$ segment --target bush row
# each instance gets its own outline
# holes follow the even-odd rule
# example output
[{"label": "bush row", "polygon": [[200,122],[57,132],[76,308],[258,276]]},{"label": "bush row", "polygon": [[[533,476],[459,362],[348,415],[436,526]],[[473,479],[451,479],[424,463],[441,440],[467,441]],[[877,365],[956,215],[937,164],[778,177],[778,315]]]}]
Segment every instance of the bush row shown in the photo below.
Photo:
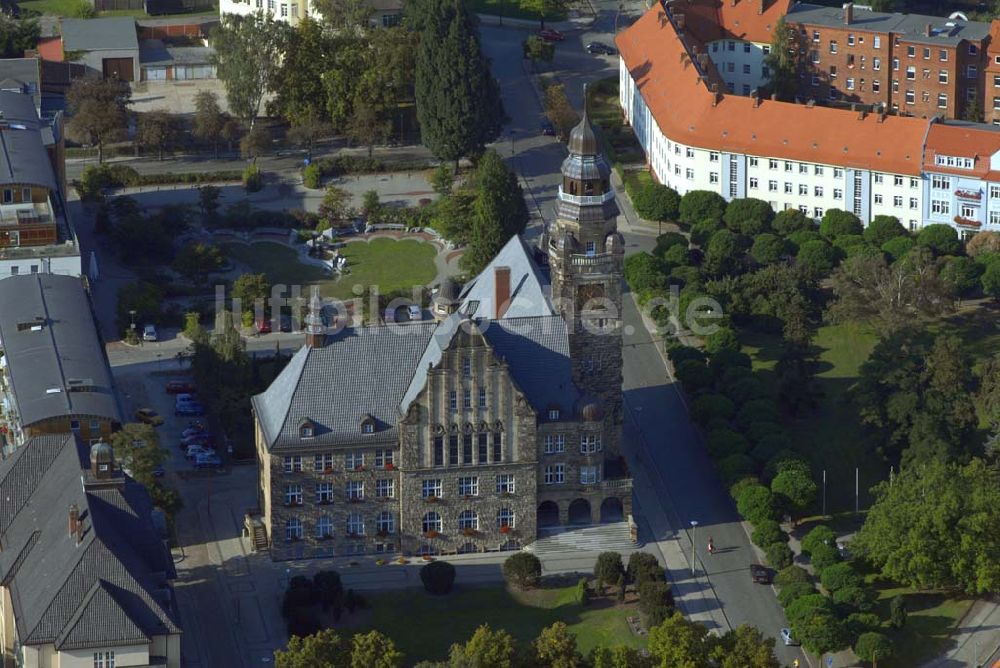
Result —
[{"label": "bush row", "polygon": [[83,171],[79,180],[74,180],[73,184],[82,200],[91,201],[98,199],[103,189],[117,187],[132,187],[152,185],[179,184],[194,184],[243,180],[243,172],[236,170],[228,170],[209,172],[192,172],[149,174],[140,174],[133,168],[126,165],[89,165]]}]

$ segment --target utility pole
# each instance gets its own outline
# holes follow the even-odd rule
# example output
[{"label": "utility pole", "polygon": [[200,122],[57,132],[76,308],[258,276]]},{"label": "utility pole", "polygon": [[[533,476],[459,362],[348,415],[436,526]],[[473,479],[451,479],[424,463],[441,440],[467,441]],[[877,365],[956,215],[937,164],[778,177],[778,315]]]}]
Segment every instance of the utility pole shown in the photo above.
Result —
[{"label": "utility pole", "polygon": [[695,531],[699,521],[691,520],[690,523],[692,529],[691,532],[691,567],[692,577],[696,576],[695,560],[696,556],[695,550],[696,546]]},{"label": "utility pole", "polygon": [[859,513],[859,469],[860,468],[856,467],[855,472],[855,514]]},{"label": "utility pole", "polygon": [[822,514],[825,518],[826,514],[826,498],[827,476],[825,468],[822,473]]}]

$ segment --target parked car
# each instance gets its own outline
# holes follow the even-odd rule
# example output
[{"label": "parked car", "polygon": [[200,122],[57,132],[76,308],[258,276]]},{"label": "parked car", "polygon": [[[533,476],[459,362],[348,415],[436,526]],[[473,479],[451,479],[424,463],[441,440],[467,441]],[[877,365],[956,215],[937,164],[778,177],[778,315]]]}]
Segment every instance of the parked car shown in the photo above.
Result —
[{"label": "parked car", "polygon": [[191,427],[184,429],[181,433],[182,438],[185,437],[204,434],[207,435],[210,433],[205,426],[200,426],[198,427]]},{"label": "parked car", "polygon": [[417,321],[422,320],[423,316],[422,310],[420,306],[415,304],[409,305],[407,310],[409,319],[412,321]]},{"label": "parked car", "polygon": [[158,339],[158,335],[155,326],[151,324],[147,324],[144,328],[143,333],[143,341],[152,342],[156,342]]},{"label": "parked car", "polygon": [[169,394],[193,394],[196,389],[192,382],[180,380],[167,381],[166,388],[166,392]]},{"label": "parked car", "polygon": [[769,568],[760,564],[751,564],[749,568],[751,576],[753,582],[761,584],[770,584],[771,580],[771,572]]},{"label": "parked car", "polygon": [[782,628],[780,631],[781,640],[785,646],[798,646],[801,644],[798,640],[794,638],[789,628]]},{"label": "parked car", "polygon": [[164,424],[164,418],[151,408],[140,408],[134,412],[135,419],[143,423],[151,425],[155,427],[160,426]]},{"label": "parked car", "polygon": [[188,429],[194,429],[203,431],[207,429],[207,425],[203,421],[199,420],[192,420],[188,422]]},{"label": "parked car", "polygon": [[182,446],[185,447],[192,445],[206,445],[211,443],[212,439],[210,435],[204,434],[206,435],[195,435],[184,437],[180,441]]},{"label": "parked car", "polygon": [[198,469],[219,468],[222,466],[222,460],[217,454],[198,454],[193,461],[194,467]]},{"label": "parked car", "polygon": [[615,55],[616,51],[614,48],[601,42],[591,42],[586,45],[587,52],[591,54]]},{"label": "parked car", "polygon": [[196,402],[198,401],[197,397],[195,393],[178,393],[175,397],[175,403]]},{"label": "parked car", "polygon": [[200,404],[195,402],[186,402],[177,405],[175,408],[175,415],[180,416],[203,416],[205,413],[204,407]]},{"label": "parked car", "polygon": [[539,37],[548,42],[560,42],[565,40],[565,35],[561,32],[557,30],[549,28],[543,28],[537,32]]},{"label": "parked car", "polygon": [[258,334],[268,334],[272,332],[272,327],[270,318],[258,318],[255,322],[255,329]]},{"label": "parked car", "polygon": [[546,136],[555,136],[556,132],[554,126],[548,118],[543,117],[540,123],[541,133]]},{"label": "parked car", "polygon": [[201,455],[216,454],[214,449],[208,448],[198,445],[192,445],[187,448],[185,455],[187,459],[193,460],[196,456]]}]

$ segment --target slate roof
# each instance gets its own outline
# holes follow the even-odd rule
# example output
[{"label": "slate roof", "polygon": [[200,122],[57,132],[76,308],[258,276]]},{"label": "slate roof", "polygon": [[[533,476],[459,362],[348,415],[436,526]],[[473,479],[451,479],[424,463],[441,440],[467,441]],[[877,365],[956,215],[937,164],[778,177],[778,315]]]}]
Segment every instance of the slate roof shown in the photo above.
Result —
[{"label": "slate roof", "polygon": [[[356,444],[363,439],[375,442],[396,442],[397,423],[426,385],[428,368],[438,364],[456,332],[471,316],[457,312],[439,324],[424,322],[416,324],[349,329],[328,338],[324,347],[300,349],[268,389],[251,400],[271,451],[286,448],[300,450],[307,445]],[[501,320],[473,316],[475,323],[497,356],[506,361],[514,382],[538,412],[554,404],[571,410],[580,395],[572,380],[567,326],[546,297],[547,286],[520,237],[514,237],[464,292],[462,300],[472,313],[492,315],[493,266],[511,267],[512,303]],[[299,425],[307,417],[316,427],[315,437],[305,442],[298,437]],[[376,418],[376,434],[361,436],[361,417],[369,413]]]},{"label": "slate roof", "polygon": [[556,315],[556,313],[546,293],[547,284],[542,277],[529,249],[519,235],[514,235],[478,276],[466,284],[459,298],[461,303],[458,311],[475,318],[495,318],[495,268],[506,267],[510,268],[511,295],[510,304],[502,317],[509,318]]},{"label": "slate roof", "polygon": [[[146,643],[152,635],[180,633],[167,582],[176,575],[168,551],[156,536],[149,515],[151,503],[144,488],[128,478],[115,485],[92,486],[81,466],[86,458],[86,448],[70,434],[33,437],[0,465],[0,497],[3,501],[0,529],[0,581],[10,592],[18,635],[23,645],[55,644],[59,650]],[[68,532],[68,508],[77,505],[84,530],[79,542]]]},{"label": "slate roof", "polygon": [[192,65],[202,65],[209,64],[214,51],[211,47],[199,46],[169,46],[159,39],[145,39],[140,46],[140,65],[147,66]]},{"label": "slate roof", "polygon": [[0,155],[0,185],[34,185],[46,187],[51,191],[56,190],[56,183],[42,133],[43,127],[37,116],[34,98],[30,95],[8,90],[0,90]]},{"label": "slate roof", "polygon": [[65,18],[61,20],[61,32],[64,51],[134,50],[139,49],[135,20],[130,17],[108,17],[89,19],[71,19]]},{"label": "slate roof", "polygon": [[[103,345],[98,335],[91,312],[89,299],[79,278],[48,274],[27,274],[0,280],[0,345],[3,349],[22,426],[58,416],[90,416],[118,421],[122,419]],[[23,325],[39,318],[41,325],[37,330]]]},{"label": "slate roof", "polygon": [[[990,23],[916,14],[876,12],[856,4],[853,9],[853,17],[850,25],[844,23],[843,8],[801,3],[792,6],[787,15],[788,21],[809,25],[833,27],[845,30],[853,29],[859,31],[885,34],[890,32],[900,35],[904,41],[943,46],[956,46],[964,40],[981,41],[990,35]],[[929,23],[932,27],[932,35],[926,36],[926,28]]]},{"label": "slate roof", "polygon": [[18,58],[0,59],[0,88],[7,90],[16,90],[31,95],[36,107],[40,106],[41,100],[40,69],[40,62],[38,58]]}]

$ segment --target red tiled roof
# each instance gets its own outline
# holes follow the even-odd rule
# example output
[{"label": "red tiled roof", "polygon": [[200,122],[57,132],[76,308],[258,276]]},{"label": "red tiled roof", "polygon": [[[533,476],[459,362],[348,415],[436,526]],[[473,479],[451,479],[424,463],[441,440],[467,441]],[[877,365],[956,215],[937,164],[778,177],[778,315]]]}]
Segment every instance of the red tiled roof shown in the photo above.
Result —
[{"label": "red tiled roof", "polygon": [[726,95],[713,107],[713,94],[701,80],[689,54],[662,7],[657,4],[615,39],[623,60],[661,131],[672,140],[700,148],[913,175],[920,175],[923,142],[930,121],[910,117],[865,115],[845,110],[764,100],[756,107],[750,97]]},{"label": "red tiled roof", "polygon": [[685,18],[685,27],[695,37],[703,43],[726,38],[740,39],[760,43],[770,43],[778,20],[787,13],[793,0],[684,0],[674,4],[673,11],[677,14],[683,14]]},{"label": "red tiled roof", "polygon": [[[938,172],[977,177],[992,181],[1000,180],[1000,173],[991,170],[990,161],[991,156],[1000,150],[1000,132],[968,125],[947,125],[940,123],[933,123],[927,138],[924,165],[927,170]],[[965,169],[935,165],[935,155],[942,155],[975,159],[973,169]]]}]

